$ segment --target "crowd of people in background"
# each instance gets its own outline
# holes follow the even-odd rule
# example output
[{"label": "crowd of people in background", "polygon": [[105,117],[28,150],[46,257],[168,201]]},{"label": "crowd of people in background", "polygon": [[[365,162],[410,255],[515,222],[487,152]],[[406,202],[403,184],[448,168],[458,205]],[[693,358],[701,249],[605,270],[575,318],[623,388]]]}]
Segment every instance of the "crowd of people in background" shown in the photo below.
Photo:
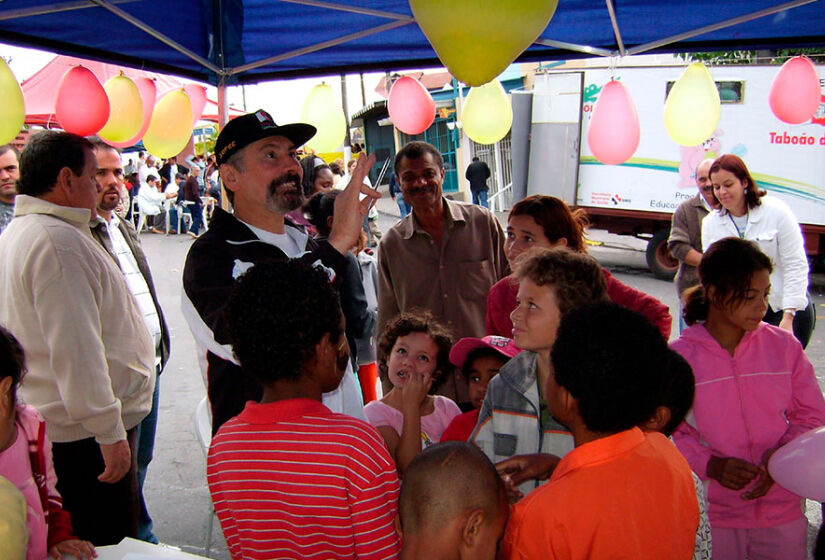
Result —
[{"label": "crowd of people in background", "polygon": [[[130,536],[157,543],[143,487],[154,444],[161,381],[171,342],[138,232],[145,220],[153,232],[168,233],[166,212],[187,212],[193,241],[183,270],[182,309],[202,357],[213,432],[207,467],[208,486],[233,559],[302,558],[638,558],[805,559],[807,523],[799,496],[773,483],[766,464],[776,449],[825,422],[825,402],[805,351],[814,325],[800,225],[785,204],[758,188],[740,157],[727,154],[696,167],[697,195],[675,210],[669,247],[681,264],[675,283],[681,300],[679,336],[668,347],[672,318],[666,304],[616,279],[586,251],[586,215],[553,196],[535,195],[515,203],[503,225],[485,206],[489,168],[476,157],[466,171],[474,201],[461,203],[443,195],[444,161],[435,145],[408,142],[396,154],[388,185],[402,218],[386,232],[378,230],[375,203],[380,195],[367,178],[376,158],[362,154],[346,163],[297,152],[317,131],[306,123],[279,125],[263,109],[228,122],[217,138],[214,155],[160,161],[143,153],[123,164],[121,153],[101,141],[50,130],[33,135],[22,154],[6,145],[0,151],[0,495],[26,506],[24,556],[32,560],[63,554],[92,559],[95,548]],[[204,205],[220,196],[204,228]]]}]

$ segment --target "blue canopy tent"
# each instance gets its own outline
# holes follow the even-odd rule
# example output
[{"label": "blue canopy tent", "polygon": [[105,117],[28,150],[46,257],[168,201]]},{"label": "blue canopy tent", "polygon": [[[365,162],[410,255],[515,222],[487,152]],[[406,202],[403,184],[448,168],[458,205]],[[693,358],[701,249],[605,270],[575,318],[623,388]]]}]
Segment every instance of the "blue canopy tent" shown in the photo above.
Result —
[{"label": "blue canopy tent", "polygon": [[[258,82],[281,78],[441,65],[414,19],[407,0],[4,0],[0,6],[0,41],[193,78],[220,86]],[[560,0],[556,14],[540,37],[518,60],[545,60],[586,56],[710,50],[816,47],[825,45],[825,3],[821,0],[605,0]],[[443,0],[445,12],[449,11],[450,0]]]}]

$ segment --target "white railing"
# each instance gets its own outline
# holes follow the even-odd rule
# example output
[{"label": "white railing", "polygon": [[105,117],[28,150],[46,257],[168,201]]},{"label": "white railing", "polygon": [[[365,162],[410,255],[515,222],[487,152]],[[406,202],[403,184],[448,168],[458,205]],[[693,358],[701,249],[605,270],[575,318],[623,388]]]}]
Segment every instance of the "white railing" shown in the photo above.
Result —
[{"label": "white railing", "polygon": [[502,212],[508,210],[510,205],[512,193],[512,183],[508,183],[506,186],[494,193],[488,197],[488,203],[489,209],[493,212]]}]

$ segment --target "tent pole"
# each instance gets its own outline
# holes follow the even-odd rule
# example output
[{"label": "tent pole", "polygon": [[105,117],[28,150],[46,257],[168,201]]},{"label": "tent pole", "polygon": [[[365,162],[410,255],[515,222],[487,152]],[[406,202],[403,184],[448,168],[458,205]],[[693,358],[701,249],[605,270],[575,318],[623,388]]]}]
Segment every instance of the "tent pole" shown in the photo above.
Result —
[{"label": "tent pole", "polygon": [[625,48],[621,34],[619,28],[614,6],[612,0],[606,0],[606,4],[616,39],[620,56],[624,57],[626,53],[625,52]]},{"label": "tent pole", "polygon": [[[218,130],[221,131],[228,121],[228,113],[227,86],[226,82],[227,78],[225,74],[221,74],[217,86],[218,98],[217,102],[218,108]],[[224,211],[229,211],[229,203],[228,198],[226,195],[225,188],[221,180],[221,206]]]},{"label": "tent pole", "polygon": [[332,2],[328,2],[321,0],[281,0],[284,2],[335,10],[390,19],[403,20],[411,23],[415,19],[408,15],[361,7],[353,6]]},{"label": "tent pole", "polygon": [[218,128],[222,130],[228,121],[228,106],[226,77],[222,75],[217,86],[218,100],[217,99],[218,111]]},{"label": "tent pole", "polygon": [[313,45],[298,49],[275,56],[263,59],[236,67],[228,69],[228,73],[233,75],[292,58],[311,53],[365,37],[400,27],[406,25],[413,20],[394,21],[372,28],[361,31]]},{"label": "tent pole", "polygon": [[198,63],[215,73],[220,73],[221,69],[214,64],[173,40],[132,15],[117,7],[107,0],[88,0],[98,6],[107,10],[141,30],[173,49],[177,51]]},{"label": "tent pole", "polygon": [[[0,12],[0,21],[11,20],[20,18],[51,14],[68,11],[97,7],[89,0],[79,0],[81,1],[65,2],[39,6],[32,8],[26,8],[14,10],[9,10]],[[109,0],[113,4],[120,4],[134,2],[140,0]]]},{"label": "tent pole", "polygon": [[644,44],[628,49],[628,54],[631,55],[637,54],[658,48],[662,46],[677,42],[708,33],[727,27],[733,26],[790,9],[818,1],[819,0],[794,0],[776,6],[706,26],[687,32]]},{"label": "tent pole", "polygon": [[533,42],[538,45],[546,46],[577,52],[581,52],[587,54],[610,57],[615,55],[615,53],[606,49],[595,47],[547,39],[540,38]]}]

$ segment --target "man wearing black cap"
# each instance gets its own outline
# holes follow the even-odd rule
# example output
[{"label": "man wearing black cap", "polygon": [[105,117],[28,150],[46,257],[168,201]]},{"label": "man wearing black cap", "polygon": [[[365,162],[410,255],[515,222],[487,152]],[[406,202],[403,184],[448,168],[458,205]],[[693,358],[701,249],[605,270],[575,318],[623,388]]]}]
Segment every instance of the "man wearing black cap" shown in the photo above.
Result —
[{"label": "man wearing black cap", "polygon": [[[363,180],[375,157],[361,157],[353,173],[350,185],[336,198],[332,230],[327,240],[315,241],[284,218],[285,214],[301,206],[304,200],[301,184],[303,173],[295,151],[315,134],[316,130],[312,125],[300,123],[278,126],[267,112],[259,110],[230,121],[219,134],[215,148],[216,159],[227,197],[234,209],[232,214],[216,207],[208,230],[194,242],[187,257],[183,275],[182,309],[198,344],[200,356],[206,356],[206,373],[209,399],[211,404],[213,433],[226,421],[241,412],[247,400],[260,400],[262,389],[243,373],[235,360],[225,332],[223,310],[235,279],[257,263],[298,258],[327,269],[334,284],[346,266],[345,254],[357,241],[361,225],[371,203],[381,195],[362,184]],[[350,371],[338,390],[324,395],[324,403],[333,410],[363,417],[357,383]],[[368,196],[359,203],[359,192]],[[289,294],[273,294],[273,297],[289,297]]]}]

